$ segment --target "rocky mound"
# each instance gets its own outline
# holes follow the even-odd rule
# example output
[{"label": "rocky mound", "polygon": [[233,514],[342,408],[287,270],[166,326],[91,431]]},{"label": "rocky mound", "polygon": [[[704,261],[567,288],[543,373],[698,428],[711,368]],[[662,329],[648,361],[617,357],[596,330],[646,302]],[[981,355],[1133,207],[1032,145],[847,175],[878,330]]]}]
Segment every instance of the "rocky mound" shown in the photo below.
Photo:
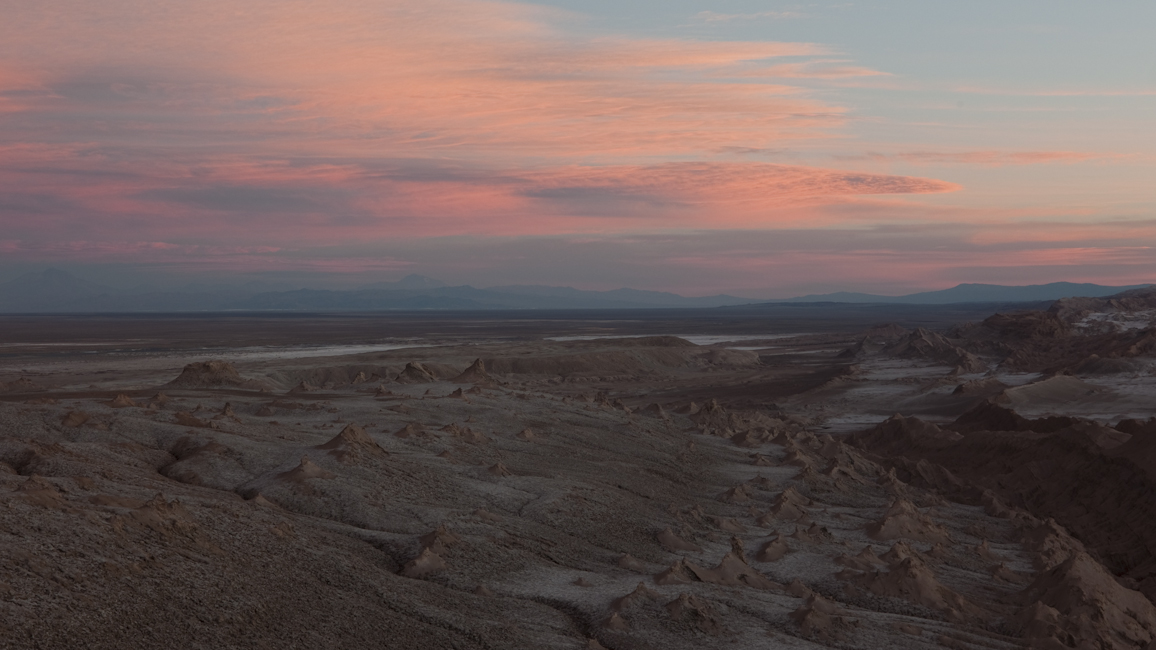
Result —
[{"label": "rocky mound", "polygon": [[741,351],[720,350],[705,348],[675,337],[642,337],[636,338],[587,342],[575,342],[572,346],[580,349],[564,354],[486,358],[483,363],[488,372],[499,376],[516,375],[536,375],[550,377],[587,378],[602,377],[627,378],[640,376],[658,370],[717,367],[754,366],[759,363],[757,354]]},{"label": "rocky mound", "polygon": [[883,353],[893,357],[926,360],[954,367],[965,373],[982,372],[987,371],[987,364],[971,353],[951,342],[940,334],[922,328],[918,328],[906,337],[884,349]]},{"label": "rocky mound", "polygon": [[756,560],[762,562],[775,562],[779,560],[788,553],[790,549],[786,541],[780,536],[776,535],[775,537],[765,542],[761,547],[755,557]]},{"label": "rocky mound", "polygon": [[1049,340],[1067,336],[1070,332],[1070,327],[1064,320],[1055,313],[1038,311],[1028,311],[1006,314],[994,314],[983,321],[982,325],[996,333],[1000,338],[1018,340]]},{"label": "rocky mound", "polygon": [[1062,563],[1041,573],[1020,595],[1027,606],[1018,619],[1021,634],[1034,640],[1054,640],[1068,647],[1093,639],[1099,642],[1097,647],[1117,649],[1145,647],[1156,638],[1156,607],[1142,594],[1121,586],[1115,577],[1085,553],[1077,551]]},{"label": "rocky mound", "polygon": [[[996,314],[966,333],[967,344],[973,349],[1004,356],[1001,367],[1028,372],[1070,372],[1078,374],[1110,374],[1136,371],[1145,365],[1128,360],[1140,357],[1151,357],[1156,351],[1156,331],[1150,327],[1139,329],[1117,327],[1106,321],[1092,319],[1089,325],[1076,323],[1096,310],[1070,308],[1078,302],[1099,303],[1099,299],[1074,299],[1064,306],[1060,300],[1049,312],[1036,311],[1013,314]],[[1120,314],[1108,305],[1107,311]]]},{"label": "rocky mound", "polygon": [[704,549],[696,544],[683,540],[668,527],[662,531],[657,536],[657,540],[663,548],[672,553],[683,552],[700,552]]},{"label": "rocky mound", "polygon": [[383,457],[389,455],[369,435],[363,428],[355,424],[349,424],[335,437],[317,448],[328,452],[342,462],[351,462],[362,457]]},{"label": "rocky mound", "polygon": [[931,569],[921,560],[915,557],[907,557],[894,564],[886,571],[872,571],[861,574],[844,575],[851,583],[875,595],[906,600],[930,609],[942,612],[951,620],[964,620],[973,618],[984,614],[981,610],[958,594],[940,583]]},{"label": "rocky mound", "polygon": [[952,393],[956,395],[979,396],[986,397],[996,395],[1000,393],[1009,387],[1001,381],[993,377],[973,380],[959,384]]},{"label": "rocky mound", "polygon": [[445,560],[428,548],[423,548],[420,554],[405,564],[400,574],[409,578],[420,579],[432,574],[438,573],[444,571],[447,567]]},{"label": "rocky mound", "polygon": [[462,538],[449,530],[446,526],[442,525],[423,536],[419,540],[423,548],[427,548],[440,555],[445,555],[449,549],[463,543]]},{"label": "rocky mound", "polygon": [[697,565],[685,559],[680,560],[655,577],[655,582],[660,585],[681,584],[697,581],[713,584],[729,586],[744,586],[759,589],[773,589],[781,586],[767,578],[751,567],[736,550],[726,554],[715,568],[709,569]]},{"label": "rocky mound", "polygon": [[246,386],[249,382],[242,377],[231,363],[219,360],[205,361],[186,365],[179,376],[165,385],[166,388],[192,389],[226,387],[239,387]]},{"label": "rocky mound", "polygon": [[907,417],[897,414],[867,431],[853,435],[848,438],[849,443],[882,455],[901,455],[912,449],[936,448],[948,446],[962,438],[960,434],[954,431],[943,429],[936,425],[914,417]]},{"label": "rocky mound", "polygon": [[1057,300],[1049,309],[1047,313],[1067,323],[1074,322],[1092,313],[1135,312],[1156,309],[1156,290],[1150,287],[1131,290],[1112,296],[1101,298],[1076,297]]},{"label": "rocky mound", "polygon": [[[905,445],[888,444],[887,438],[863,434],[853,437],[853,442],[871,451],[872,445],[891,457],[888,462],[898,468],[905,462],[913,465],[922,462],[942,467],[958,479],[987,490],[984,498],[974,498],[976,505],[982,503],[993,512],[1008,512],[1006,504],[1022,507],[1040,516],[1052,517],[1083,541],[1111,572],[1134,579],[1143,592],[1156,598],[1156,567],[1149,549],[1156,548],[1156,483],[1147,467],[1149,445],[1139,438],[1114,448],[1097,439],[1106,427],[1074,418],[1044,418],[1032,421],[1001,407],[988,405],[982,411],[962,418],[969,433],[954,441],[908,437]],[[979,496],[956,487],[956,495],[966,501]]]},{"label": "rocky mound", "polygon": [[1067,370],[1076,375],[1108,375],[1140,372],[1145,369],[1145,364],[1138,360],[1134,359],[1110,358],[1103,358],[1099,355],[1094,353],[1073,365]]},{"label": "rocky mound", "polygon": [[61,422],[62,426],[72,428],[79,427],[89,422],[92,418],[91,414],[81,411],[70,411],[62,418]]},{"label": "rocky mound", "polygon": [[889,324],[872,328],[863,333],[854,345],[841,353],[839,357],[845,359],[856,359],[875,355],[894,345],[911,335],[911,331],[896,324]]},{"label": "rocky mound", "polygon": [[944,527],[934,523],[930,518],[916,509],[914,505],[904,499],[896,499],[885,513],[882,519],[867,526],[866,529],[869,536],[876,540],[908,539],[930,543],[950,543],[950,536]]},{"label": "rocky mound", "polygon": [[852,620],[845,617],[845,612],[818,594],[811,593],[802,605],[789,616],[798,625],[803,636],[816,639],[826,643],[837,643],[846,642],[857,624]]},{"label": "rocky mound", "polygon": [[[960,416],[949,426],[952,430],[960,432],[983,431],[1032,431],[1033,422],[1021,416],[1011,409],[989,400],[980,403]],[[870,446],[873,442],[865,438],[857,438]]]},{"label": "rocky mound", "polygon": [[397,373],[387,366],[366,364],[344,365],[287,369],[270,372],[268,378],[279,386],[290,386],[303,384],[323,389],[330,389],[361,384],[367,382],[380,380]]},{"label": "rocky mound", "polygon": [[1090,398],[1105,390],[1068,375],[1057,375],[1036,382],[1004,390],[995,400],[1000,403],[1009,405],[1014,408],[1044,407],[1069,403]]},{"label": "rocky mound", "polygon": [[640,582],[632,592],[613,601],[610,607],[611,611],[620,613],[635,609],[648,602],[657,600],[661,598],[661,594],[646,587],[644,583]]},{"label": "rocky mound", "polygon": [[412,423],[408,423],[398,430],[394,435],[399,438],[407,439],[414,438],[434,438],[438,437],[434,432],[429,430],[420,423],[416,422]]},{"label": "rocky mound", "polygon": [[212,439],[205,439],[198,436],[182,436],[173,445],[169,451],[177,460],[159,469],[161,474],[182,483],[232,491],[237,486],[247,482],[253,475],[238,462],[239,454],[233,449]]},{"label": "rocky mound", "polygon": [[405,367],[395,378],[395,382],[404,384],[427,383],[433,382],[438,380],[433,373],[422,364],[417,362],[408,362]]},{"label": "rocky mound", "polygon": [[865,546],[856,556],[842,555],[835,558],[835,563],[858,571],[872,571],[887,564],[883,559],[879,558],[871,546]]},{"label": "rocky mound", "polygon": [[284,481],[300,483],[310,479],[333,479],[336,475],[320,467],[310,460],[307,456],[303,456],[298,466],[290,470],[277,475],[277,478]]},{"label": "rocky mound", "polygon": [[491,385],[495,385],[495,381],[486,371],[483,360],[478,358],[464,371],[449,381],[456,383]]},{"label": "rocky mound", "polygon": [[787,521],[799,521],[805,519],[807,515],[806,508],[811,505],[812,501],[801,494],[794,487],[789,487],[775,498],[770,513],[776,519]]},{"label": "rocky mound", "polygon": [[118,394],[114,399],[106,403],[106,404],[112,408],[120,408],[138,407],[142,406],[124,394]]},{"label": "rocky mound", "polygon": [[23,377],[11,382],[0,382],[0,393],[20,393],[39,392],[47,390],[45,387],[25,377]]},{"label": "rocky mound", "polygon": [[286,395],[298,395],[316,392],[316,391],[321,390],[321,387],[310,383],[304,380],[303,380],[287,391]]},{"label": "rocky mound", "polygon": [[1127,441],[1109,451],[1108,455],[1125,461],[1145,472],[1151,481],[1156,485],[1156,435],[1152,432],[1141,429],[1130,435],[1132,436]]},{"label": "rocky mound", "polygon": [[1087,429],[1087,425],[1095,425],[1090,421],[1064,416],[1049,416],[1033,419],[1023,417],[1010,408],[997,404],[995,400],[980,403],[960,416],[945,428],[963,433],[978,431],[1002,431],[1029,432],[1048,434],[1074,428],[1080,430]]},{"label": "rocky mound", "polygon": [[705,601],[693,595],[682,591],[676,599],[666,604],[665,608],[673,620],[700,632],[710,635],[718,635],[724,631],[715,608]]}]

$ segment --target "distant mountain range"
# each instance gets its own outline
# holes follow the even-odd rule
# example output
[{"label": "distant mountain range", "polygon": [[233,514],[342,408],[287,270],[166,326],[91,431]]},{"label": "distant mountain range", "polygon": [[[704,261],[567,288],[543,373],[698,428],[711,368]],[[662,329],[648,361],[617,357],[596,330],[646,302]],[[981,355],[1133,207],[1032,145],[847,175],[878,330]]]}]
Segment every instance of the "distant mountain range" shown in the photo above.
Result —
[{"label": "distant mountain range", "polygon": [[0,285],[0,313],[182,312],[189,311],[302,311],[585,309],[717,307],[752,303],[751,299],[724,295],[689,298],[672,293],[626,289],[607,291],[583,291],[567,287],[527,286],[519,285],[481,289],[469,286],[450,287],[435,279],[413,274],[397,282],[371,284],[352,290],[299,289],[279,291],[258,290],[249,286],[213,287],[198,285],[176,290],[135,289],[120,290],[86,281],[64,271],[48,270],[25,275]]},{"label": "distant mountain range", "polygon": [[1041,285],[1012,286],[985,284],[961,284],[949,289],[898,296],[888,296],[849,292],[810,295],[764,302],[791,303],[809,302],[911,304],[998,303],[1013,303],[1047,301],[1070,297],[1103,297],[1129,290],[1149,287],[1153,285],[1106,286],[1088,283],[1055,282]]},{"label": "distant mountain range", "polygon": [[1012,303],[1045,301],[1074,296],[1100,297],[1150,285],[1114,287],[1091,284],[1056,283],[1026,286],[963,284],[950,289],[896,297],[844,292],[768,301],[731,296],[686,297],[671,293],[623,288],[610,291],[585,291],[567,287],[520,285],[494,287],[448,286],[440,281],[415,274],[396,282],[370,284],[353,290],[294,289],[290,290],[269,290],[263,285],[216,286],[194,285],[174,290],[160,290],[143,287],[125,291],[91,282],[55,269],[28,274],[0,285],[0,313],[182,312],[193,311],[333,311],[574,309],[706,308],[758,304],[809,303],[904,304],[923,305],[965,303]]}]

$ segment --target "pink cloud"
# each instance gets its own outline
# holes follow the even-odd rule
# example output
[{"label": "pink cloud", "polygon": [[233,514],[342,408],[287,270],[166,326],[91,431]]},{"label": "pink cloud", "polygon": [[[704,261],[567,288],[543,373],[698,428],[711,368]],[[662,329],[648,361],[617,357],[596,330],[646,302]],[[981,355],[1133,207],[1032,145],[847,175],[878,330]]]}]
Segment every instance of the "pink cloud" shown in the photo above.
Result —
[{"label": "pink cloud", "polygon": [[848,160],[899,161],[916,163],[937,164],[967,164],[988,166],[1027,165],[1058,163],[1070,163],[1121,158],[1119,154],[1067,151],[1008,151],[989,150],[985,151],[970,151],[948,152],[924,151],[885,153],[870,153],[857,156],[837,156],[837,159]]},{"label": "pink cloud", "polygon": [[[881,293],[895,295],[908,292],[948,288],[962,282],[986,282],[1024,284],[1060,281],[1139,284],[1149,282],[1156,267],[1151,247],[1107,246],[1103,247],[1063,246],[1035,249],[1028,247],[991,250],[906,250],[900,247],[889,248],[884,245],[857,249],[814,249],[777,252],[772,255],[756,250],[733,250],[724,255],[690,255],[663,260],[672,276],[702,276],[707,291],[718,286],[719,278],[737,278],[742,284],[729,286],[731,291],[753,290],[774,286],[819,286],[828,292],[835,288],[870,291],[873,284]],[[780,290],[757,294],[778,297],[797,295],[800,291]]]},{"label": "pink cloud", "polygon": [[266,246],[238,246],[194,245],[157,241],[91,241],[83,240],[44,242],[29,242],[8,239],[0,241],[0,251],[16,257],[51,258],[75,260],[114,260],[127,256],[136,261],[145,261],[155,257],[168,258],[173,255],[202,256],[214,257],[221,256],[241,256],[264,255],[281,252],[281,248]]},{"label": "pink cloud", "polygon": [[419,235],[552,232],[678,224],[775,222],[776,208],[845,203],[854,195],[947,191],[951,183],[792,166],[710,162],[720,151],[775,148],[785,142],[829,139],[845,122],[845,109],[786,83],[734,82],[734,72],[765,68],[781,57],[825,57],[827,49],[811,43],[726,42],[571,35],[567,12],[515,3],[454,0],[379,2],[352,0],[326,4],[256,0],[240,6],[219,0],[196,3],[115,0],[97,5],[49,0],[10,10],[0,30],[0,92],[9,91],[0,131],[0,223],[23,240],[73,238],[124,240],[126,231],[161,240],[216,238],[233,245],[351,240],[385,232]]},{"label": "pink cloud", "polygon": [[862,77],[892,76],[884,72],[861,66],[851,65],[847,61],[818,59],[817,60],[797,63],[785,63],[768,66],[744,73],[743,76],[754,77],[776,77],[792,79],[840,79]]},{"label": "pink cloud", "polygon": [[[21,170],[29,152],[21,149],[10,162],[0,153],[0,191],[15,199],[28,197],[14,229],[27,239],[44,232],[59,236],[114,237],[124,229],[160,239],[202,239],[208,231],[216,240],[291,246],[296,242],[337,242],[389,233],[419,236],[454,234],[542,234],[585,231],[619,232],[641,227],[744,227],[812,221],[823,206],[859,201],[863,196],[928,194],[955,191],[959,186],[939,180],[764,163],[665,163],[650,165],[560,166],[526,170],[435,167],[423,172],[405,164],[372,167],[361,164],[307,164],[278,161],[219,160],[189,167],[161,165],[150,175],[132,165],[101,159],[88,166],[73,162],[53,168],[51,174]],[[67,152],[39,149],[44,164]],[[77,213],[93,216],[77,224]]]},{"label": "pink cloud", "polygon": [[969,241],[982,246],[1006,244],[1072,244],[1102,240],[1115,241],[1119,246],[1126,242],[1156,242],[1156,223],[1149,221],[1123,221],[1092,223],[1060,223],[1036,220],[1003,224],[992,224],[982,227],[969,237]]},{"label": "pink cloud", "polygon": [[[350,1],[331,6],[254,2],[238,13],[232,3],[164,4],[162,23],[154,4],[121,0],[95,8],[51,1],[11,16],[0,57],[18,62],[41,42],[61,44],[43,56],[49,61],[44,82],[64,90],[63,98],[45,99],[37,109],[70,113],[86,108],[69,101],[68,91],[81,92],[69,78],[79,74],[108,85],[105,101],[118,101],[136,117],[164,116],[265,115],[269,120],[241,124],[245,137],[262,140],[263,148],[306,144],[313,152],[346,155],[415,154],[511,156],[663,155],[696,153],[714,146],[798,137],[837,124],[841,109],[795,95],[800,89],[780,85],[720,83],[715,70],[778,57],[822,55],[824,48],[811,44],[568,37],[554,27],[566,15],[524,5],[468,1],[402,2],[383,5]],[[107,48],[109,14],[123,18],[117,48]],[[203,118],[184,126],[187,131],[220,128]],[[118,84],[101,76],[128,76]]]},{"label": "pink cloud", "polygon": [[763,19],[784,19],[801,18],[805,16],[803,13],[794,11],[768,11],[739,14],[726,14],[710,11],[703,11],[695,14],[694,19],[698,21],[709,23],[722,23],[740,20],[745,21]]},{"label": "pink cloud", "polygon": [[[1110,155],[1075,151],[923,150],[853,157],[864,169],[823,168],[813,162],[834,148],[851,148],[845,129],[863,116],[803,81],[824,79],[823,88],[886,76],[816,44],[581,36],[567,12],[518,3],[465,0],[340,0],[336,2],[119,0],[96,3],[46,0],[9,6],[0,27],[0,227],[7,239],[0,250],[24,258],[129,259],[250,268],[406,268],[415,262],[395,256],[293,257],[302,248],[468,235],[487,237],[722,229],[767,229],[945,221],[947,217],[994,220],[1050,212],[1048,205],[969,211],[932,196],[963,189],[948,180],[876,173],[891,163],[1009,166],[1101,160]],[[996,263],[996,253],[975,251],[907,258],[881,250],[826,252],[805,253],[831,267],[866,263],[883,275],[964,263],[966,257]],[[805,254],[716,253],[712,256],[673,255],[680,264],[733,265],[739,271],[802,264]],[[1032,231],[1027,225],[1021,231],[990,229],[974,233],[974,244],[1075,241],[1103,230]],[[809,165],[753,162],[741,152],[773,152],[791,148]],[[1072,259],[1103,260],[1099,246],[1075,250]]]},{"label": "pink cloud", "polygon": [[960,189],[957,185],[932,179],[860,173],[799,166],[752,163],[668,163],[654,166],[565,168],[534,176],[535,186],[530,192],[547,196],[568,191],[611,194],[626,197],[635,196],[652,200],[712,205],[717,207],[746,205],[752,208],[822,203],[835,197],[882,194],[916,194],[950,192]]},{"label": "pink cloud", "polygon": [[1023,89],[1018,89],[971,86],[961,86],[952,89],[952,92],[971,94],[1040,97],[1141,97],[1156,96],[1156,89]]}]

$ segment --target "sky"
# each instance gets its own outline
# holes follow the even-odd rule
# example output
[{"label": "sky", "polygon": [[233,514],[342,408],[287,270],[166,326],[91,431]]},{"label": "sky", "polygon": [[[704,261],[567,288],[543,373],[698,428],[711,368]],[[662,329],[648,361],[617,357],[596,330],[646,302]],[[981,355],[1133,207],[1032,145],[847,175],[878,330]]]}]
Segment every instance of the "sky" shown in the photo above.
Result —
[{"label": "sky", "polygon": [[768,298],[842,290],[899,294],[969,283],[1026,284],[1066,281],[1122,285],[1156,281],[1156,5],[1148,0],[969,2],[580,1],[370,0],[0,0],[0,281],[52,266],[121,286],[264,280],[343,288],[421,273],[457,285],[549,284],[591,289],[633,288]]}]

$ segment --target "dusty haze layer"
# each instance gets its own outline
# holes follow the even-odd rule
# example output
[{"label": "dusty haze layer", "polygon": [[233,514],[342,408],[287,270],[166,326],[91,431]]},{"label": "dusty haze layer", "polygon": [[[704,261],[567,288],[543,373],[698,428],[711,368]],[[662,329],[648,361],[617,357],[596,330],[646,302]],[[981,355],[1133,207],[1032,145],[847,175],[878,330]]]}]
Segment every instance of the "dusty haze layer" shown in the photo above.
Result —
[{"label": "dusty haze layer", "polygon": [[1064,300],[1045,310],[977,317],[969,324],[905,318],[903,325],[879,325],[879,318],[763,320],[749,316],[566,323],[532,319],[395,320],[367,339],[365,326],[327,318],[197,327],[195,320],[7,322],[0,388],[0,643],[7,647],[151,647],[612,648],[1151,648],[1156,634],[1156,512],[1156,439],[1154,295],[1142,291],[1114,299]]}]

